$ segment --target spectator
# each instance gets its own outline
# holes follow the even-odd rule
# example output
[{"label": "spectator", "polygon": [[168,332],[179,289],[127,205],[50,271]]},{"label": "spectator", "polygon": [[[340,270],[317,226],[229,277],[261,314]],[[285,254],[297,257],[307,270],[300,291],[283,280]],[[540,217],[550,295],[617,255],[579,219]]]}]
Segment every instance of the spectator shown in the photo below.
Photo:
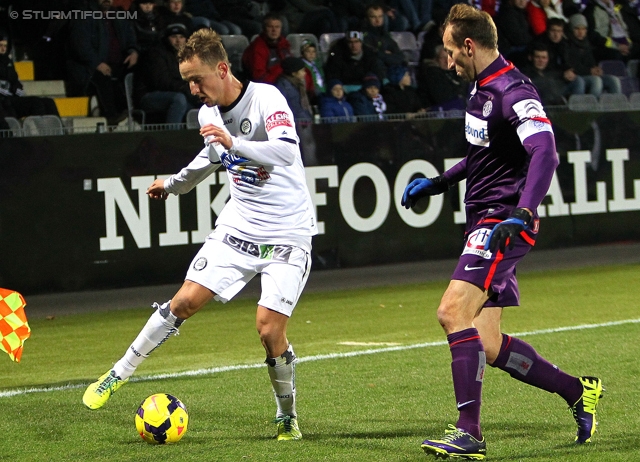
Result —
[{"label": "spectator", "polygon": [[321,59],[317,55],[316,45],[310,40],[304,40],[300,50],[302,59],[307,70],[306,75],[306,87],[309,98],[312,105],[316,104],[320,95],[322,95],[325,91],[324,83],[325,83],[324,71]]},{"label": "spectator", "polygon": [[57,108],[53,99],[44,97],[25,96],[21,82],[20,82],[11,57],[8,52],[8,37],[3,35],[0,39],[0,113],[3,122],[5,116],[20,118],[32,115],[59,115]]},{"label": "spectator", "polygon": [[436,46],[436,57],[433,59],[425,59],[421,62],[418,74],[418,92],[422,106],[431,110],[452,110],[457,109],[464,110],[466,106],[467,85],[457,74],[455,70],[449,69],[448,62],[448,55],[442,44]]},{"label": "spectator", "polygon": [[136,35],[138,47],[138,51],[141,53],[159,44],[161,35],[164,28],[162,17],[156,8],[155,0],[138,0],[133,8],[136,14],[134,21]]},{"label": "spectator", "polygon": [[620,5],[620,13],[623,20],[627,27],[627,33],[631,43],[631,47],[627,59],[640,59],[640,0],[621,0]]},{"label": "spectator", "polygon": [[250,40],[254,36],[260,33],[262,29],[262,19],[264,15],[263,9],[259,3],[255,1],[239,0],[217,0],[218,9],[224,18],[239,26],[245,36]]},{"label": "spectator", "polygon": [[613,0],[592,0],[583,13],[587,20],[589,33],[588,38],[591,42],[593,46],[593,51],[597,61],[608,59],[628,59],[631,43],[627,31],[627,27],[620,12],[620,8],[616,6]]},{"label": "spectator", "polygon": [[319,105],[321,117],[328,119],[329,123],[344,122],[350,122],[355,121],[353,106],[346,100],[344,89],[341,81],[337,79],[332,79],[327,82],[327,91],[320,99]]},{"label": "spectator", "polygon": [[285,31],[285,35],[292,33],[310,33],[318,37],[324,33],[331,33],[339,31],[337,20],[332,10],[327,6],[330,2],[323,0],[282,0],[277,2],[272,2],[272,11],[276,12],[285,19],[286,24]]},{"label": "spectator", "polygon": [[168,0],[166,6],[157,8],[163,20],[163,24],[168,25],[178,24],[183,24],[189,33],[194,32],[194,25],[191,14],[184,12],[184,0]]},{"label": "spectator", "polygon": [[141,109],[149,113],[162,113],[164,123],[171,124],[182,124],[189,109],[200,107],[201,103],[197,97],[191,95],[188,83],[182,79],[179,69],[177,54],[178,50],[186,43],[189,33],[185,26],[179,22],[168,26],[164,32],[161,44],[151,49],[141,57],[141,61],[136,72],[136,88],[135,95]]},{"label": "spectator", "polygon": [[306,69],[302,59],[295,57],[288,57],[283,59],[281,64],[283,71],[276,81],[275,85],[284,96],[293,114],[295,122],[296,130],[300,139],[300,145],[304,164],[308,166],[317,164],[316,155],[316,146],[311,126],[312,124],[312,111],[305,87],[306,79]]},{"label": "spectator", "polygon": [[376,116],[380,120],[384,120],[384,115],[387,111],[387,107],[383,97],[380,93],[381,84],[376,74],[369,73],[363,78],[362,87],[359,91],[353,92],[348,95],[348,100],[352,105],[355,116]]},{"label": "spectator", "polygon": [[[82,95],[97,95],[102,116],[106,117],[110,125],[116,124],[127,117],[126,104],[123,81],[125,74],[134,67],[138,59],[137,43],[134,28],[130,21],[125,19],[95,19],[92,15],[82,19],[74,19],[71,24],[69,36],[69,50],[67,63],[68,91],[69,96]],[[93,0],[94,8],[105,12],[111,10],[112,0]]]},{"label": "spectator", "polygon": [[393,0],[389,3],[408,20],[408,29],[417,33],[425,28],[425,27],[432,19],[432,6],[433,0]]},{"label": "spectator", "polygon": [[367,3],[363,0],[339,0],[333,3],[332,8],[338,23],[338,31],[354,30],[358,29],[361,25],[362,18],[364,17]]},{"label": "spectator", "polygon": [[282,22],[278,15],[271,14],[267,14],[263,21],[263,30],[260,35],[253,40],[244,52],[242,58],[243,69],[248,72],[251,80],[258,82],[271,83],[273,84],[282,72],[281,61],[292,54],[290,44],[286,38],[282,35]]},{"label": "spectator", "polygon": [[527,48],[533,37],[531,33],[526,11],[525,10],[528,0],[508,0],[508,2],[503,3],[495,19],[498,35],[498,44],[500,53],[506,58],[514,62],[517,67],[526,64]]},{"label": "spectator", "polygon": [[566,23],[567,19],[562,12],[562,0],[530,0],[526,7],[527,16],[532,33],[536,36],[544,33],[547,27],[548,20],[552,18],[557,18],[562,20]]},{"label": "spectator", "polygon": [[240,27],[230,21],[223,18],[214,5],[212,0],[187,0],[185,8],[193,17],[193,23],[196,28],[204,27],[213,29],[221,35],[238,35],[242,34]]},{"label": "spectator", "polygon": [[374,52],[367,48],[363,47],[363,33],[359,31],[349,31],[344,38],[339,39],[332,47],[325,66],[325,72],[327,79],[335,78],[342,81],[346,92],[353,91],[360,87],[365,76],[369,73],[373,73],[381,80],[384,75],[381,65]]},{"label": "spectator", "polygon": [[[499,10],[501,2],[501,0],[469,0],[468,3],[476,8],[476,9],[487,12],[494,19]],[[435,11],[441,11],[439,8]]]},{"label": "spectator", "polygon": [[568,41],[564,34],[565,21],[559,18],[549,18],[545,33],[539,36],[534,39],[533,47],[542,46],[538,49],[546,49],[548,54],[548,70],[560,73],[565,84],[563,88],[562,95],[566,98],[573,94],[584,94],[585,90],[585,83],[583,78],[575,73],[573,69],[564,61],[567,54]]},{"label": "spectator", "polygon": [[549,55],[545,45],[540,42],[536,42],[532,48],[529,57],[529,64],[523,68],[523,73],[528,76],[536,87],[542,102],[544,106],[561,105],[567,104],[564,95],[565,84],[560,72],[554,69],[548,68],[549,60]]},{"label": "spectator", "polygon": [[295,57],[288,57],[282,60],[281,65],[283,71],[276,81],[275,85],[285,97],[294,116],[296,122],[301,122],[310,123],[312,119],[312,109],[305,89],[306,69],[303,60]]},{"label": "spectator", "polygon": [[387,75],[389,83],[383,86],[381,93],[387,105],[387,113],[392,114],[404,114],[422,112],[426,112],[421,104],[419,96],[415,88],[411,86],[411,76],[407,68],[403,66],[394,66],[388,69]]},{"label": "spectator", "polygon": [[587,38],[587,20],[583,14],[574,14],[570,19],[570,25],[572,33],[569,39],[565,57],[566,63],[573,69],[576,74],[581,76],[585,82],[585,91],[598,97],[604,90],[609,93],[621,93],[621,85],[620,81],[617,77],[603,74],[601,69],[597,64],[590,41]]},{"label": "spectator", "polygon": [[366,11],[365,24],[363,28],[363,40],[364,46],[372,50],[376,55],[385,73],[392,66],[397,66],[405,64],[404,60],[404,56],[398,45],[388,32],[384,29],[384,11],[382,5],[375,3],[369,6]]}]

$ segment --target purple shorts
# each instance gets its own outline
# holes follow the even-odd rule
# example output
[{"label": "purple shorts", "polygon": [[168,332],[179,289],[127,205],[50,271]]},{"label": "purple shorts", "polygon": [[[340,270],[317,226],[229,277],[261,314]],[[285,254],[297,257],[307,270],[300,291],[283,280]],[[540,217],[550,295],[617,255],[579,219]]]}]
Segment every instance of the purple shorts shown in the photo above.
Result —
[{"label": "purple shorts", "polygon": [[473,228],[466,236],[464,249],[459,259],[458,264],[452,275],[452,279],[468,282],[484,290],[488,290],[490,296],[483,306],[492,307],[519,306],[519,291],[516,276],[516,265],[528,252],[535,242],[535,234],[529,232],[525,234],[526,238],[518,237],[512,250],[506,249],[504,254],[498,250],[494,253],[483,249],[495,222],[484,221]]}]

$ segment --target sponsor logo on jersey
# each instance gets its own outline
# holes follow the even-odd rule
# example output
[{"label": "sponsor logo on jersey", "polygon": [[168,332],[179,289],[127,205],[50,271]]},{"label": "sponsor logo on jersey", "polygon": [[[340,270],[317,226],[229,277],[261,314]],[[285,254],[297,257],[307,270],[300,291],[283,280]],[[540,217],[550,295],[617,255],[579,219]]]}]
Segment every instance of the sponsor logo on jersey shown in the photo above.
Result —
[{"label": "sponsor logo on jersey", "polygon": [[196,271],[200,271],[204,269],[207,265],[207,259],[203,257],[201,257],[197,259],[193,266]]},{"label": "sponsor logo on jersey", "polygon": [[267,132],[271,131],[274,128],[280,126],[285,126],[292,127],[293,125],[291,121],[287,112],[283,111],[278,111],[267,117],[265,123],[265,127]]},{"label": "sponsor logo on jersey", "polygon": [[[463,255],[467,254],[471,254],[479,256],[485,259],[489,259],[492,257],[492,253],[488,250],[483,250],[490,233],[489,229],[482,228],[477,230],[476,230],[469,235],[466,243],[462,253]],[[477,269],[474,267],[470,267],[470,268]]]},{"label": "sponsor logo on jersey", "polygon": [[484,117],[486,117],[490,115],[492,111],[493,108],[492,101],[488,101],[483,105],[483,109],[482,112]]},{"label": "sponsor logo on jersey", "polygon": [[276,245],[258,244],[243,240],[227,234],[224,235],[223,242],[235,249],[246,254],[265,260],[274,260],[287,263],[292,251],[292,246],[284,245]]},{"label": "sponsor logo on jersey", "polygon": [[245,118],[241,121],[240,126],[240,130],[242,134],[246,135],[250,133],[252,128],[252,126],[251,121],[247,118]]},{"label": "sponsor logo on jersey", "polygon": [[220,157],[221,162],[227,170],[231,170],[235,167],[243,163],[249,162],[249,159],[226,152],[224,152]]},{"label": "sponsor logo on jersey", "polygon": [[466,112],[465,125],[466,140],[473,145],[486,147],[490,145],[488,130],[488,122],[480,119]]},{"label": "sponsor logo on jersey", "polygon": [[231,118],[223,120],[223,123],[226,125],[231,124],[233,122],[233,118]]}]

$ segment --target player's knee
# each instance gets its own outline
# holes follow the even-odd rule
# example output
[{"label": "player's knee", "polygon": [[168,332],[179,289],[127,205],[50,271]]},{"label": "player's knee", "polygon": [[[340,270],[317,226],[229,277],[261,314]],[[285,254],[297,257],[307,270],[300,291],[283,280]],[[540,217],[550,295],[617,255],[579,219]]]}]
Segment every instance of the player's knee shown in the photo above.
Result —
[{"label": "player's knee", "polygon": [[187,319],[197,312],[200,307],[193,303],[189,298],[177,295],[171,300],[171,304],[170,308],[172,313],[177,317],[181,319]]},{"label": "player's knee", "polygon": [[457,307],[453,304],[449,303],[444,299],[440,304],[437,311],[437,318],[440,324],[446,332],[451,331],[458,322],[458,312]]}]

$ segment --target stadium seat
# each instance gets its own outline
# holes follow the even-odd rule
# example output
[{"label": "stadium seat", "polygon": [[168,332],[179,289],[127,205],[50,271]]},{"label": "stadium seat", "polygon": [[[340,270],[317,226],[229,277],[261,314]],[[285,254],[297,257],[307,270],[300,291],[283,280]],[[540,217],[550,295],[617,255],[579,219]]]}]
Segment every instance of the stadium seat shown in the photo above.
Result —
[{"label": "stadium seat", "polygon": [[638,70],[640,62],[640,59],[632,59],[627,62],[627,73],[629,77],[639,77],[638,74]]},{"label": "stadium seat", "polygon": [[14,64],[14,68],[17,74],[20,81],[30,81],[34,80],[34,65],[33,61],[27,61],[16,61]]},{"label": "stadium seat", "polygon": [[629,110],[630,106],[629,102],[627,98],[624,94],[614,94],[604,93],[599,97],[600,110],[605,111],[610,111],[612,112]]},{"label": "stadium seat", "polygon": [[63,80],[39,80],[37,81],[26,81],[22,82],[24,92],[28,96],[62,97],[66,97],[65,85]]},{"label": "stadium seat", "polygon": [[570,110],[575,111],[580,111],[585,112],[594,111],[599,109],[599,104],[598,100],[594,95],[588,94],[583,94],[579,95],[570,95],[568,102],[568,106]]},{"label": "stadium seat", "polygon": [[67,134],[92,133],[101,132],[101,128],[106,132],[107,120],[103,117],[62,117],[62,123]]},{"label": "stadium seat", "polygon": [[245,35],[221,35],[221,39],[228,56],[231,67],[233,72],[240,72],[243,70],[242,65],[242,56],[244,51],[249,45],[249,41]]},{"label": "stadium seat", "polygon": [[602,70],[604,74],[612,75],[620,77],[627,77],[628,75],[627,68],[625,64],[622,60],[604,60],[599,62],[599,66]]},{"label": "stadium seat", "polygon": [[80,96],[82,97],[57,97],[53,98],[59,113],[60,117],[84,117],[89,115],[89,97]]},{"label": "stadium seat", "polygon": [[301,57],[300,49],[302,44],[306,39],[314,43],[316,47],[316,50],[320,51],[319,48],[318,40],[314,34],[295,34],[293,33],[286,36],[291,46],[291,52],[294,57]]},{"label": "stadium seat", "polygon": [[192,109],[187,112],[186,117],[186,123],[187,129],[199,129],[200,125],[198,119],[199,109]]},{"label": "stadium seat", "polygon": [[39,116],[28,116],[23,121],[23,133],[27,136],[44,136],[63,135],[63,128],[61,120],[58,116],[52,115],[43,115]]},{"label": "stadium seat", "polygon": [[13,137],[18,137],[22,136],[22,126],[20,120],[17,119],[12,117],[5,117],[5,120],[8,124],[12,133]]},{"label": "stadium seat", "polygon": [[629,97],[630,106],[632,110],[640,110],[640,92],[633,92]]},{"label": "stadium seat", "polygon": [[622,93],[627,96],[636,91],[640,91],[640,86],[637,75],[630,76],[628,68],[622,60],[602,60],[599,64],[604,74],[617,76],[620,80]]},{"label": "stadium seat", "polygon": [[325,33],[320,35],[318,42],[319,44],[320,51],[322,54],[323,60],[325,63],[328,56],[329,51],[334,42],[344,37],[346,35],[343,33]]},{"label": "stadium seat", "polygon": [[415,35],[409,31],[404,31],[400,32],[390,32],[391,37],[394,39],[405,56],[405,60],[411,65],[416,65],[419,59],[419,55],[420,51],[418,47]]},{"label": "stadium seat", "polygon": [[128,125],[131,131],[133,131],[134,117],[133,119],[134,114],[138,114],[141,124],[144,125],[145,123],[146,114],[143,110],[134,108],[133,100],[134,76],[131,72],[126,75],[124,80],[125,88],[125,93],[127,106],[128,116]]}]

